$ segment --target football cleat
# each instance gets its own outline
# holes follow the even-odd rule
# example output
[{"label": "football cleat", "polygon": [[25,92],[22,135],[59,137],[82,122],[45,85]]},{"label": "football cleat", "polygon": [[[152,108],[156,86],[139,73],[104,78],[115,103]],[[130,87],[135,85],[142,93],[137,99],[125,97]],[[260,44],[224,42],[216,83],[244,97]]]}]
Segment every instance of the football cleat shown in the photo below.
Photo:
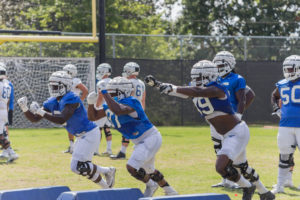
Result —
[{"label": "football cleat", "polygon": [[9,155],[7,150],[4,149],[1,155],[0,154],[0,159],[5,160],[3,159],[8,159]]},{"label": "football cleat", "polygon": [[247,188],[243,188],[243,195],[242,200],[251,200],[256,188],[256,186],[254,185],[250,186],[252,187]]},{"label": "football cleat", "polygon": [[112,188],[114,186],[115,182],[115,178],[116,168],[112,167],[109,167],[110,171],[109,172],[105,174],[105,178],[108,186],[110,187],[108,188]]},{"label": "football cleat", "polygon": [[144,197],[152,197],[158,188],[159,187],[157,183],[153,182],[155,183],[151,185],[147,185],[146,183],[146,188],[144,192]]},{"label": "football cleat", "polygon": [[225,181],[227,179],[222,179],[222,182],[212,185],[211,187],[224,187]]},{"label": "football cleat", "polygon": [[277,186],[270,191],[274,194],[280,193],[284,193],[284,187],[282,186],[275,185]]},{"label": "football cleat", "polygon": [[288,187],[291,188],[295,187],[291,179],[287,180],[286,181],[284,184],[284,187]]},{"label": "football cleat", "polygon": [[275,195],[271,192],[269,191],[263,194],[259,194],[260,198],[260,200],[271,200],[275,199]]},{"label": "football cleat", "polygon": [[126,157],[126,154],[120,151],[117,155],[110,155],[110,158],[114,160],[123,159],[127,158]]},{"label": "football cleat", "polygon": [[63,151],[63,153],[68,153],[72,154],[73,153],[73,149],[69,146],[67,150]]},{"label": "football cleat", "polygon": [[239,189],[240,188],[238,184],[232,181],[225,179],[224,187],[226,188],[233,189]]},{"label": "football cleat", "polygon": [[13,162],[13,161],[18,159],[20,157],[14,152],[12,153],[10,153],[8,158],[7,163],[9,163]]},{"label": "football cleat", "polygon": [[114,154],[112,152],[111,150],[108,150],[104,152],[100,155],[103,156],[108,157]]},{"label": "football cleat", "polygon": [[99,152],[94,152],[94,156],[100,156]]},{"label": "football cleat", "polygon": [[165,195],[168,196],[178,195],[178,193],[170,186],[165,186],[164,189],[166,187],[165,191]]}]

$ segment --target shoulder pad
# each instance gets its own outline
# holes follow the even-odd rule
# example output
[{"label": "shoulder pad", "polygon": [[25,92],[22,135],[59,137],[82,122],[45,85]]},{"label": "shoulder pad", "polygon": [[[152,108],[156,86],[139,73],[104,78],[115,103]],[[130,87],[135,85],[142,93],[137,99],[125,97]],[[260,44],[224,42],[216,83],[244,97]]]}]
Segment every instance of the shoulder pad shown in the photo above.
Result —
[{"label": "shoulder pad", "polygon": [[79,103],[81,101],[79,97],[72,92],[69,92],[63,96],[61,100],[62,103],[65,104],[70,104]]},{"label": "shoulder pad", "polygon": [[280,86],[288,83],[289,81],[287,79],[283,79],[279,81],[274,85],[279,86]]}]

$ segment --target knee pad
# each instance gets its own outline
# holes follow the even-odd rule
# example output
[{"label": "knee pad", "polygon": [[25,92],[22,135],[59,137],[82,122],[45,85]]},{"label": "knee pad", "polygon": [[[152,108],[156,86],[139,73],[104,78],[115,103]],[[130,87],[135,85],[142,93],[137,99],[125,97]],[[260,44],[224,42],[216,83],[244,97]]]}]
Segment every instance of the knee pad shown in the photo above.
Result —
[{"label": "knee pad", "polygon": [[162,173],[159,172],[161,171],[155,170],[155,172],[150,174],[150,177],[153,181],[158,182],[162,180],[163,180],[164,177]]},{"label": "knee pad", "polygon": [[234,167],[239,168],[241,170],[241,174],[247,179],[251,182],[255,182],[255,181],[259,180],[259,176],[253,168],[249,166],[247,161],[244,163],[242,163],[238,165],[234,165]]},{"label": "knee pad", "polygon": [[108,137],[112,135],[110,131],[110,128],[106,127],[104,127],[104,132],[106,137]]},{"label": "knee pad", "polygon": [[122,143],[129,143],[129,140],[122,136]]},{"label": "knee pad", "polygon": [[239,174],[237,170],[237,169],[234,168],[232,164],[232,161],[230,161],[225,168],[226,174],[222,177],[224,178],[234,182],[238,181]]},{"label": "knee pad", "polygon": [[146,176],[146,171],[142,168],[141,168],[138,170],[135,169],[136,172],[135,175],[131,174],[132,176],[139,180],[143,181],[145,176]]},{"label": "knee pad", "polygon": [[89,166],[90,161],[84,162],[78,161],[77,164],[76,169],[79,173],[80,175],[85,176],[90,174],[91,170],[90,165]]},{"label": "knee pad", "polygon": [[279,157],[279,167],[282,168],[289,168],[294,166],[295,165],[294,162],[293,153],[291,154],[280,154]]},{"label": "knee pad", "polygon": [[213,137],[211,138],[214,144],[215,153],[217,153],[222,147],[222,145],[221,140],[220,140],[216,138]]}]

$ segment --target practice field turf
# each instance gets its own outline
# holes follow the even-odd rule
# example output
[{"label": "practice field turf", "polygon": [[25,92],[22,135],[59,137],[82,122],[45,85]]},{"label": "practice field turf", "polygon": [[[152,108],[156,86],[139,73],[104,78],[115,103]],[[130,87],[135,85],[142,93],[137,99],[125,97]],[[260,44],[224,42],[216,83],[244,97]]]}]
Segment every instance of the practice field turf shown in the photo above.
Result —
[{"label": "practice field turf", "polygon": [[[13,147],[20,156],[18,160],[11,164],[0,163],[0,177],[1,182],[0,189],[13,189],[45,186],[64,185],[68,186],[73,190],[89,190],[101,188],[84,177],[73,174],[69,168],[71,155],[62,153],[68,146],[67,132],[63,129],[16,129],[10,131],[10,138]],[[226,193],[234,200],[241,199],[243,193],[239,190],[230,190],[219,188],[211,188],[211,185],[220,182],[221,178],[215,171],[215,155],[211,141],[208,127],[158,127],[163,137],[163,142],[162,147],[157,155],[156,162],[156,166],[165,176],[168,182],[181,194],[204,193]],[[272,185],[276,183],[277,176],[278,152],[276,141],[277,128],[250,127],[251,135],[247,150],[249,164],[254,167],[259,174],[263,183],[270,189]],[[113,166],[117,168],[116,182],[115,187],[135,187],[139,188],[143,191],[145,186],[129,175],[125,167],[126,161],[124,160],[113,161],[106,157],[101,157],[95,156],[93,162],[100,165],[109,166]],[[292,200],[300,198],[300,191],[286,188],[286,194],[277,195],[277,200]],[[296,166],[294,172],[293,181],[297,187],[300,183],[300,159],[297,151],[295,157]],[[115,154],[119,151],[121,143],[121,135],[113,130],[113,150]],[[100,147],[100,152],[104,152],[106,145],[105,140],[102,140]],[[127,157],[131,154],[133,147],[132,142],[127,151]],[[159,189],[154,196],[163,195],[162,189]],[[253,199],[260,199],[256,193]]]}]

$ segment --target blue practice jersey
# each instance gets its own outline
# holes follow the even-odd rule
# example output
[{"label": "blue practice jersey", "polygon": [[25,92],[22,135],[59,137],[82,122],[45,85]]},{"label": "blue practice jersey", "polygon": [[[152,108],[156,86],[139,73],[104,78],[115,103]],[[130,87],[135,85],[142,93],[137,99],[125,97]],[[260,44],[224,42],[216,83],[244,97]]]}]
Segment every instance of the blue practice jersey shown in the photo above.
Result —
[{"label": "blue practice jersey", "polygon": [[236,113],[237,111],[237,109],[238,101],[235,95],[236,92],[241,89],[245,89],[246,87],[246,82],[245,80],[242,76],[235,73],[231,72],[224,78],[221,77],[217,80],[228,89],[230,97],[230,101],[233,107],[233,109]]},{"label": "blue practice jersey", "polygon": [[293,82],[284,79],[276,83],[276,87],[278,88],[280,96],[282,102],[281,111],[281,117],[280,121],[279,126],[284,127],[300,127],[300,80]]},{"label": "blue practice jersey", "polygon": [[228,91],[225,86],[222,85],[216,82],[210,82],[210,83],[206,85],[206,87],[213,86],[217,87],[223,90],[226,95],[226,97],[222,98],[222,99],[214,97],[215,98],[201,97],[194,97],[193,100],[194,103],[201,116],[204,117],[211,114],[216,111],[224,112],[225,113],[230,114],[234,114],[234,113],[229,97]]},{"label": "blue practice jersey", "polygon": [[153,125],[149,120],[144,111],[141,104],[136,98],[132,97],[128,97],[117,101],[118,103],[130,106],[132,108],[136,111],[137,115],[137,118],[133,118],[133,117],[127,114],[118,116],[113,113],[106,104],[102,104],[105,111],[106,115],[108,119],[114,126],[125,138],[130,139],[135,139],[139,137],[145,132],[151,128],[153,127]]},{"label": "blue practice jersey", "polygon": [[14,88],[11,82],[9,80],[9,86],[11,87],[11,91],[9,101],[9,108],[7,109],[12,110],[14,109]]},{"label": "blue practice jersey", "polygon": [[79,107],[75,110],[74,114],[67,120],[66,124],[66,128],[68,132],[76,136],[76,135],[81,133],[83,132],[87,132],[95,128],[96,124],[95,123],[88,120],[87,112],[82,102],[79,97],[72,92],[69,92],[63,96],[59,101],[54,97],[49,98],[48,100],[44,102],[43,107],[47,110],[48,110],[54,114],[61,113],[64,109],[67,104],[71,104],[80,103]]}]

